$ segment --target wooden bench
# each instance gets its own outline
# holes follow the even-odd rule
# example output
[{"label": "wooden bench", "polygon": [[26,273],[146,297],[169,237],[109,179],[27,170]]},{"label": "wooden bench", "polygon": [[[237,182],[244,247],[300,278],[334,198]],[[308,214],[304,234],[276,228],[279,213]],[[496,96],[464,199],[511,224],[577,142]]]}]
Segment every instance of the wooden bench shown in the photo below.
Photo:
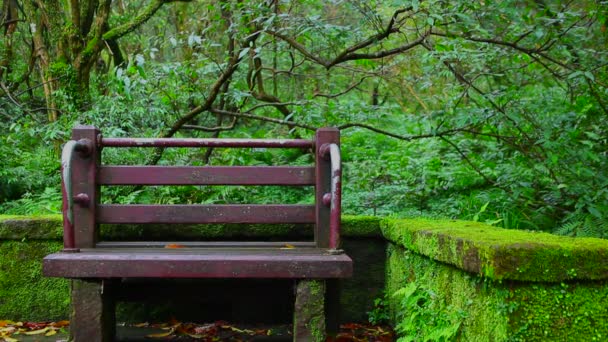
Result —
[{"label": "wooden bench", "polygon": [[[318,129],[313,140],[185,139],[106,138],[93,126],[76,126],[71,140],[66,144],[62,155],[64,234],[64,250],[44,257],[43,272],[44,276],[72,278],[71,338],[76,341],[112,341],[115,337],[115,289],[127,280],[161,278],[239,278],[294,279],[296,286],[294,324],[294,341],[315,341],[324,339],[325,323],[310,315],[328,313],[328,329],[335,329],[336,296],[329,296],[324,305],[324,289],[333,291],[338,279],[352,276],[352,260],[339,249],[341,186],[339,130],[331,128]],[[124,205],[100,203],[100,187],[118,185],[268,185],[315,186],[315,205],[267,204],[227,205]],[[101,149],[126,147],[255,148],[292,148],[309,149],[314,154],[315,164],[311,166],[129,166],[104,165],[101,161]],[[246,224],[314,224],[314,241],[293,243],[287,249],[285,242],[192,241],[184,242],[100,241],[99,224],[162,224],[195,224],[233,223]],[[181,248],[166,248],[171,243]]]}]

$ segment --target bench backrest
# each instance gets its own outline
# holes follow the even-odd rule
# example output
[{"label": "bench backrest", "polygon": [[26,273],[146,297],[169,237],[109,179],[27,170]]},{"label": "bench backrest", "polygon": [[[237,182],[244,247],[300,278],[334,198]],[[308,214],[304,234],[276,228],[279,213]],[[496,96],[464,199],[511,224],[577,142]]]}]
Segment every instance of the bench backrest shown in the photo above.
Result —
[{"label": "bench backrest", "polygon": [[[76,251],[82,248],[94,248],[98,240],[99,224],[196,223],[303,223],[314,224],[314,240],[317,247],[336,250],[339,245],[341,198],[341,167],[338,130],[334,128],[322,128],[317,130],[313,140],[294,139],[286,140],[244,139],[112,138],[103,138],[98,129],[92,126],[76,126],[73,130],[72,140],[65,144],[62,156],[62,179],[64,226],[64,252]],[[268,204],[198,205],[134,205],[100,204],[99,197],[101,185],[282,185],[315,186],[315,205]],[[105,165],[101,164],[101,149],[129,147],[190,147],[194,148],[211,147],[254,148],[305,148],[314,152],[314,166],[125,166]]]}]

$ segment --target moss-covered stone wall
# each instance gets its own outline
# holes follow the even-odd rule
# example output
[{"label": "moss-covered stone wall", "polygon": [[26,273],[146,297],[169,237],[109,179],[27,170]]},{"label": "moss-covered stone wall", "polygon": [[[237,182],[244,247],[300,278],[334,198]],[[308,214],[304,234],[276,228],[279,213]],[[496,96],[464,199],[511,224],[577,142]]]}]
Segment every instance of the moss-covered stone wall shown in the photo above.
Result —
[{"label": "moss-covered stone wall", "polygon": [[548,233],[501,229],[477,222],[448,220],[404,219],[385,219],[380,225],[385,238],[408,249],[435,260],[453,265],[461,269],[493,279],[508,279],[512,280],[557,282],[565,280],[586,279],[593,280],[608,279],[608,240],[593,238],[573,238],[553,235]]},{"label": "moss-covered stone wall", "polygon": [[472,341],[601,341],[608,339],[608,284],[606,270],[608,266],[608,241],[597,239],[574,239],[539,233],[505,230],[473,222],[416,220],[387,220],[382,223],[383,234],[392,242],[387,249],[386,287],[390,312],[394,325],[404,333],[421,337],[448,336],[445,340]]},{"label": "moss-covered stone wall", "polygon": [[16,241],[0,241],[0,319],[41,321],[65,319],[67,317],[69,304],[69,288],[67,280],[54,278],[44,278],[41,274],[41,261],[43,257],[62,248],[62,243],[57,241],[32,240]]},{"label": "moss-covered stone wall", "polygon": [[[608,241],[597,239],[574,239],[539,233],[498,229],[479,223],[448,220],[390,219],[348,216],[343,218],[344,247],[354,261],[355,273],[353,278],[345,281],[341,297],[343,321],[362,321],[381,289],[385,288],[393,322],[398,329],[427,338],[441,336],[462,341],[489,341],[606,340],[608,336],[608,261]],[[0,319],[44,320],[68,317],[68,285],[65,280],[43,278],[39,272],[43,256],[61,249],[61,216],[29,218],[0,215]],[[245,232],[239,227],[228,225],[206,226],[193,225],[178,229],[165,227],[153,238],[164,239],[277,239],[303,239],[311,236],[311,228],[304,226],[252,226]],[[110,226],[104,228],[104,238],[136,240],[149,237],[151,227],[133,226],[123,229]],[[123,316],[136,311],[129,309]],[[390,243],[386,253],[387,239]]]}]

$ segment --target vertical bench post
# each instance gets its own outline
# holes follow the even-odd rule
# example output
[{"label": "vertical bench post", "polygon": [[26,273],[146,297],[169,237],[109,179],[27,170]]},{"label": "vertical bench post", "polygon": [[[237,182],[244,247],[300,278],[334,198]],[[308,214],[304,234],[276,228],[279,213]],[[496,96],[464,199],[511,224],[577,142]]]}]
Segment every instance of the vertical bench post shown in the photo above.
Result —
[{"label": "vertical bench post", "polygon": [[[74,235],[73,242],[76,250],[84,248],[94,248],[98,238],[98,225],[96,221],[96,209],[99,202],[99,187],[96,182],[96,175],[101,159],[101,150],[99,145],[100,133],[98,129],[93,126],[78,125],[73,130],[72,139],[79,142],[84,142],[88,147],[87,153],[80,153],[73,156],[72,163],[72,193],[65,196],[71,196],[73,204]],[[100,279],[93,280],[72,280],[71,295],[72,307],[70,332],[73,341],[103,342],[115,341],[115,301],[107,282]]]},{"label": "vertical bench post", "polygon": [[315,242],[318,248],[330,248],[330,206],[325,204],[323,197],[331,192],[331,162],[322,149],[324,145],[335,144],[339,146],[340,134],[338,128],[321,128],[316,131],[315,138],[315,154],[316,166],[315,174],[316,178],[315,191],[316,215],[315,236]]},{"label": "vertical bench post", "polygon": [[74,201],[73,211],[74,225],[75,229],[74,234],[74,240],[75,248],[93,248],[97,240],[97,225],[95,221],[96,208],[99,201],[99,187],[96,183],[96,173],[100,160],[100,151],[97,142],[99,133],[98,129],[92,126],[86,126],[78,125],[73,130],[72,139],[76,141],[86,140],[90,141],[90,150],[86,155],[78,154],[73,157],[72,164],[72,193],[66,195],[71,196]]},{"label": "vertical bench post", "polygon": [[[325,194],[331,194],[331,160],[326,147],[330,144],[340,145],[340,131],[336,128],[320,128],[315,135],[316,180],[315,191],[316,214],[315,241],[318,248],[339,248],[339,246],[331,246],[331,208],[324,199]],[[339,280],[333,279],[328,279],[324,281],[326,289],[325,302],[326,331],[331,336],[335,336],[339,330],[339,302],[341,285]]]}]

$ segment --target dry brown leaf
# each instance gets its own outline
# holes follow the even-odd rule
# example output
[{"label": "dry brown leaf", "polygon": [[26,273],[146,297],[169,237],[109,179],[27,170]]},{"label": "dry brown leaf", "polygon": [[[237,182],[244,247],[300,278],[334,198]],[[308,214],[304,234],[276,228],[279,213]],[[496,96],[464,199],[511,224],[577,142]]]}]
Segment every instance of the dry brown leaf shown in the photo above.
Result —
[{"label": "dry brown leaf", "polygon": [[172,244],[168,244],[163,248],[168,248],[172,249],[179,248],[186,248],[186,246],[178,244],[176,244],[170,243]]},{"label": "dry brown leaf", "polygon": [[14,324],[14,322],[9,320],[0,320],[0,328],[3,327],[7,327],[5,326],[10,325]]},{"label": "dry brown leaf", "polygon": [[51,326],[55,327],[60,328],[68,326],[70,322],[67,320],[61,320],[63,321],[54,322],[50,324]]}]

